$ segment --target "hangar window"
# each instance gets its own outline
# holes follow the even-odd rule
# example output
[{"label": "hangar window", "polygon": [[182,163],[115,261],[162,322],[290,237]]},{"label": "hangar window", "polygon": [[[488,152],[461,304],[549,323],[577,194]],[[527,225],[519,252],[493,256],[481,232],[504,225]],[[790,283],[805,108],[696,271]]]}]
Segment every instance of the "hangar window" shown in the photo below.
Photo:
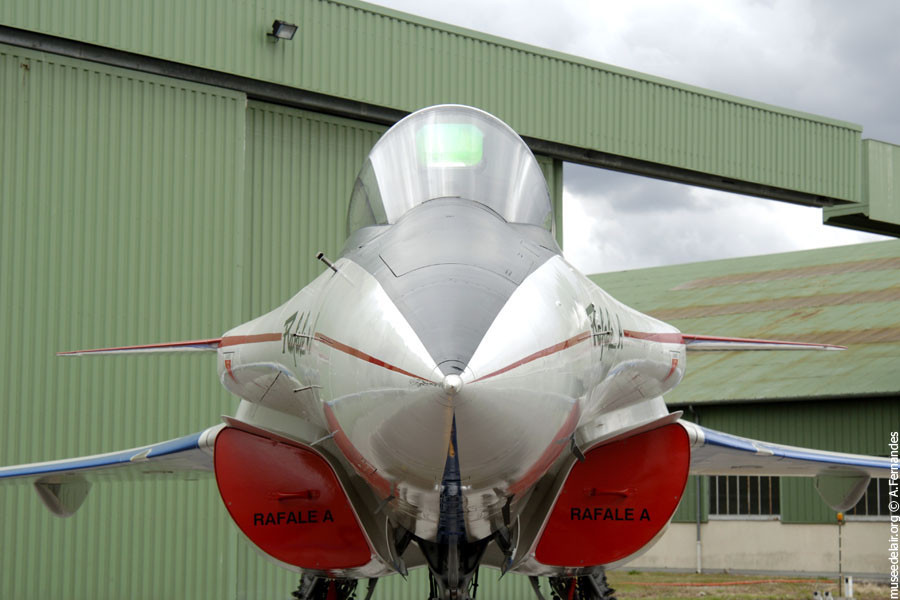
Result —
[{"label": "hangar window", "polygon": [[888,507],[890,499],[888,492],[888,479],[871,479],[865,492],[861,498],[855,506],[845,513],[848,519],[867,517],[886,517],[891,514]]},{"label": "hangar window", "polygon": [[771,476],[710,476],[710,504],[709,513],[711,517],[720,517],[727,518],[731,517],[742,518],[771,517],[780,515],[780,478]]}]

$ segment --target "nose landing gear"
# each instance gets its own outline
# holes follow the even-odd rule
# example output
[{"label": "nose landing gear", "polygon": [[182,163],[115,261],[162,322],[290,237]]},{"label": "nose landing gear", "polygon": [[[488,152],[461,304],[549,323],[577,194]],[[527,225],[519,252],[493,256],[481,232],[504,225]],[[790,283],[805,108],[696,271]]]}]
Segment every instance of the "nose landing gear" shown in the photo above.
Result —
[{"label": "nose landing gear", "polygon": [[452,535],[448,544],[440,544],[418,540],[417,543],[425,556],[429,568],[431,587],[428,600],[471,600],[475,598],[477,587],[477,574],[480,561],[491,538],[472,543],[460,540]]},{"label": "nose landing gear", "polygon": [[[312,576],[304,573],[301,578],[298,589],[291,594],[296,600],[355,600],[358,580],[343,578],[325,578]],[[366,594],[363,600],[370,600],[378,579],[369,579]]]},{"label": "nose landing gear", "polygon": [[[553,600],[615,600],[614,594],[615,590],[609,587],[604,570],[600,570],[591,574],[574,577],[550,577],[549,581]],[[532,585],[540,600],[545,600],[536,585],[535,578],[532,578]]]}]

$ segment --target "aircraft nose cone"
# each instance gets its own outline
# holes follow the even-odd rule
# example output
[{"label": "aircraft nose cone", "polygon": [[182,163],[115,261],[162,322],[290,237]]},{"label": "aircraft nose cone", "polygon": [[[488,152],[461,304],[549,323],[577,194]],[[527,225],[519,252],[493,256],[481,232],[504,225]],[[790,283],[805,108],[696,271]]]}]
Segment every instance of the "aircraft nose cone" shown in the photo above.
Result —
[{"label": "aircraft nose cone", "polygon": [[449,395],[455,395],[460,391],[463,385],[463,382],[460,376],[455,374],[449,374],[444,377],[442,383],[442,387],[445,393]]}]

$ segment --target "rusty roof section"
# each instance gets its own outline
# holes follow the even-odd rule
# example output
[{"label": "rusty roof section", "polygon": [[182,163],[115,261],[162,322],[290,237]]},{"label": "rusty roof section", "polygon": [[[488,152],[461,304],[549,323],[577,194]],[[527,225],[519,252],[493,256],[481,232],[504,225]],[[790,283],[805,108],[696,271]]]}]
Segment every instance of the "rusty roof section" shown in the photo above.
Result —
[{"label": "rusty roof section", "polygon": [[761,282],[845,273],[879,271],[895,271],[900,269],[900,257],[888,257],[880,259],[851,261],[844,263],[838,263],[781,269],[774,269],[769,271],[745,273],[738,273],[692,280],[675,287],[676,290],[712,287],[731,284]]},{"label": "rusty roof section", "polygon": [[900,241],[891,241],[621,272],[590,276],[605,290],[626,304],[670,323],[687,333],[739,337],[756,337],[847,345],[844,352],[714,352],[689,354],[686,379],[665,398],[671,405],[886,395],[900,395]]},{"label": "rusty roof section", "polygon": [[863,291],[788,297],[744,302],[735,302],[715,304],[706,304],[659,309],[652,312],[653,316],[666,321],[720,315],[743,314],[754,312],[766,312],[804,308],[821,307],[900,301],[900,286],[879,290],[867,290]]}]

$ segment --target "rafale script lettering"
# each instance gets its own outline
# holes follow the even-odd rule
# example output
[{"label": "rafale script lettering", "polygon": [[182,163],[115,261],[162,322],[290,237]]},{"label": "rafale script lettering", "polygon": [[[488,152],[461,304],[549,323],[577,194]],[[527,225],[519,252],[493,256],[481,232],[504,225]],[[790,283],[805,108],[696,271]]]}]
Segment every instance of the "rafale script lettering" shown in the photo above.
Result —
[{"label": "rafale script lettering", "polygon": [[313,337],[310,333],[310,313],[306,312],[302,313],[296,312],[284,321],[284,331],[282,335],[283,346],[282,353],[291,354],[295,360],[295,365],[297,357],[307,354],[310,350]]},{"label": "rafale script lettering", "polygon": [[581,508],[572,506],[569,519],[581,521],[591,520],[598,521],[652,521],[648,509],[642,508],[636,517],[634,508],[626,508],[622,509],[618,508],[589,507]]},{"label": "rafale script lettering", "polygon": [[253,526],[300,524],[321,523],[334,522],[334,518],[330,510],[326,509],[322,514],[317,510],[273,512],[261,513],[254,513],[253,518]]}]

